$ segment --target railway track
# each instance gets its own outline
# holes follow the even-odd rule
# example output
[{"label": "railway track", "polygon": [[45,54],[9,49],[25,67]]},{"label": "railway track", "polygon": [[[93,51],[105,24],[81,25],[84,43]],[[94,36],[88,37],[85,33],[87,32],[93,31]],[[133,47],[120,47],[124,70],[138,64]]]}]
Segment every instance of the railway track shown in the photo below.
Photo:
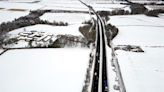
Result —
[{"label": "railway track", "polygon": [[111,86],[116,87],[118,87],[115,89],[114,87],[114,90],[119,90],[119,92],[126,92],[125,86],[123,80],[120,68],[116,54],[111,40],[110,42],[112,54],[111,52],[112,61],[111,59],[113,66],[110,67],[114,67],[116,75],[116,78],[118,78],[118,85],[109,85],[108,80],[108,78],[111,76],[108,76],[107,62],[106,49],[107,44],[105,43],[107,42],[105,32],[105,22],[100,16],[92,7],[93,6],[88,5],[80,0],[79,1],[87,7],[89,8],[89,12],[95,15],[97,19],[96,20],[96,34],[95,47],[96,47],[94,55],[93,63],[91,69],[91,75],[89,85],[87,91],[88,92],[109,92],[111,87]]},{"label": "railway track", "polygon": [[81,1],[80,2],[89,8],[90,12],[92,12],[95,16],[96,14],[97,20],[95,24],[96,24],[96,42],[95,40],[96,47],[95,54],[93,62],[93,67],[91,73],[92,71],[92,75],[90,83],[88,90],[88,92],[108,92],[108,85],[109,87],[108,83],[107,68],[106,50],[106,45],[105,30],[105,26],[104,22],[100,16],[100,15],[96,13],[94,9],[90,6]]}]

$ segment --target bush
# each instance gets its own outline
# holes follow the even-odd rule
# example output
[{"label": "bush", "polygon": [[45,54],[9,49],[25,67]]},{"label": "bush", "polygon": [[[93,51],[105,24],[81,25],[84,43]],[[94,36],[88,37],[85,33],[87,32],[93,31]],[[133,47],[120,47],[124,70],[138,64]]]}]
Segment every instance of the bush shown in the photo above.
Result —
[{"label": "bush", "polygon": [[121,9],[119,10],[117,10],[117,15],[124,15],[125,13],[125,11]]},{"label": "bush", "polygon": [[82,24],[87,24],[92,25],[92,21],[90,20],[82,22]]},{"label": "bush", "polygon": [[30,11],[30,13],[26,16],[21,17],[17,19],[12,20],[14,21],[5,22],[1,23],[0,26],[0,34],[3,34],[15,29],[19,28],[33,25],[38,24],[46,24],[58,26],[67,26],[68,24],[69,23],[59,22],[52,22],[54,23],[47,21],[41,20],[39,17],[43,15],[43,14],[47,12],[51,12],[51,10],[37,10],[35,11]]},{"label": "bush", "polygon": [[84,38],[80,36],[66,35],[57,35],[57,39],[58,38],[53,44],[48,46],[49,47],[53,48],[57,48],[72,47],[80,47],[78,46],[83,47],[87,47],[87,40]]},{"label": "bush", "polygon": [[105,17],[110,15],[110,11],[98,11],[98,13],[101,17]]},{"label": "bush", "polygon": [[[116,34],[117,35],[119,30],[118,29],[118,28],[110,24],[107,24],[106,29],[106,30],[108,33],[107,37],[111,37],[112,38],[108,38],[112,40],[115,36],[116,38]],[[110,32],[111,32],[111,33],[110,34]]]},{"label": "bush", "polygon": [[116,10],[112,10],[111,13],[111,15],[117,15],[117,14]]},{"label": "bush", "polygon": [[[96,33],[95,24],[94,27],[90,33],[89,31],[91,27],[91,25],[89,24],[87,24],[81,27],[79,27],[79,30],[88,41],[89,42],[91,43],[95,41],[96,37]],[[110,44],[110,40],[111,40],[117,35],[119,30],[118,29],[118,28],[110,24],[108,24],[105,26],[106,30],[106,34],[107,38],[109,47],[110,46],[109,42]]]},{"label": "bush", "polygon": [[79,30],[88,41],[89,42],[94,42],[96,37],[95,25],[93,28],[91,32],[90,33],[90,29],[92,25],[87,24],[81,27],[79,27]]},{"label": "bush", "polygon": [[145,15],[149,16],[158,17],[159,12],[154,10],[149,10],[151,11],[147,11],[146,10]]},{"label": "bush", "polygon": [[132,12],[130,13],[135,14],[144,14],[144,13],[147,9],[144,5],[135,3],[133,4],[131,4],[130,7]]},{"label": "bush", "polygon": [[[6,37],[4,38],[3,43],[2,45],[14,44],[15,43],[18,42],[18,39],[17,38],[10,38],[10,39],[7,38],[7,40]],[[6,39],[6,40],[5,40]]]},{"label": "bush", "polygon": [[147,11],[149,10],[145,11],[145,15],[149,16],[158,17],[159,12],[160,13],[164,13],[164,10],[160,9],[156,9],[158,10],[153,10]]}]

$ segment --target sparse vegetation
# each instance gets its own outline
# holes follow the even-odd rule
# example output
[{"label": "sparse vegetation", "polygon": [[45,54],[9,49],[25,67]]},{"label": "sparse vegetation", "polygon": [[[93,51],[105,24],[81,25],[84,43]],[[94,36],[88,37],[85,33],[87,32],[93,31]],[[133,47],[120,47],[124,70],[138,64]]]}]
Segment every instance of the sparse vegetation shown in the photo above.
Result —
[{"label": "sparse vegetation", "polygon": [[[96,31],[95,26],[94,24],[92,29],[91,30],[92,23],[90,19],[89,21],[82,22],[87,24],[85,24],[85,25],[80,27],[79,30],[84,36],[88,41],[88,43],[93,43],[95,41],[96,35]],[[118,28],[110,24],[107,24],[105,28],[106,28],[106,34],[108,42],[109,47],[110,46],[109,42],[110,44],[110,40],[111,40],[117,35],[119,30],[118,29]]]},{"label": "sparse vegetation", "polygon": [[131,13],[134,14],[144,14],[145,11],[147,11],[147,9],[144,5],[135,3],[131,3],[133,4],[130,4]]},{"label": "sparse vegetation", "polygon": [[26,9],[18,9],[12,8],[14,9],[7,9],[10,11],[26,11]]},{"label": "sparse vegetation", "polygon": [[158,10],[151,10],[147,11],[149,10],[145,11],[145,15],[154,17],[158,17],[159,12],[160,13],[164,13],[164,10],[160,9],[156,9]]},{"label": "sparse vegetation", "polygon": [[0,48],[2,48],[4,38],[1,34],[0,37]]},{"label": "sparse vegetation", "polygon": [[108,44],[108,46],[110,46],[110,42],[115,36],[116,38],[117,33],[118,35],[119,30],[116,26],[109,24],[107,24],[106,27],[106,33]]},{"label": "sparse vegetation", "polygon": [[117,9],[110,11],[98,11],[98,14],[102,17],[110,16],[117,15],[129,15],[130,13],[130,12],[126,10],[119,8],[121,9]]},{"label": "sparse vegetation", "polygon": [[144,51],[140,46],[128,45],[119,45],[114,48],[116,50],[121,50],[133,52],[144,52]]},{"label": "sparse vegetation", "polygon": [[87,24],[81,27],[79,27],[79,30],[87,40],[89,42],[94,42],[96,37],[95,25],[91,31],[90,30],[90,29],[92,25],[91,24]]},{"label": "sparse vegetation", "polygon": [[66,35],[57,35],[57,39],[54,43],[53,41],[53,44],[49,45],[49,47],[56,48],[72,47],[88,47],[87,44],[87,40],[84,38],[80,36]]},{"label": "sparse vegetation", "polygon": [[[52,36],[48,35],[45,38],[45,39],[41,37],[40,37],[36,39],[37,36],[40,35],[44,35],[42,34],[37,33],[39,34],[37,35],[32,37],[28,37],[31,35],[27,36],[29,35],[25,36],[21,36],[21,35],[15,37],[9,38],[9,35],[8,37],[4,37],[6,38],[1,40],[3,41],[0,42],[2,42],[1,47],[6,49],[10,49],[12,48],[13,50],[13,46],[15,48],[59,48],[72,47],[88,47],[87,44],[87,40],[83,37],[79,36],[67,35],[59,35],[55,36],[51,35]],[[21,47],[19,46],[20,42],[22,42],[25,44],[21,46],[23,47]],[[44,40],[48,37],[49,36],[48,40]],[[43,39],[40,39],[41,38]],[[41,40],[38,40],[39,39]],[[17,46],[18,44],[18,47]]]},{"label": "sparse vegetation", "polygon": [[69,23],[59,22],[55,22],[57,21],[51,22],[45,20],[41,20],[39,17],[45,13],[50,11],[48,10],[37,10],[35,11],[31,11],[29,14],[29,15],[22,17],[21,17],[10,22],[4,22],[0,24],[0,34],[3,34],[18,28],[29,26],[37,24],[45,24],[57,26],[67,26],[68,24]]}]

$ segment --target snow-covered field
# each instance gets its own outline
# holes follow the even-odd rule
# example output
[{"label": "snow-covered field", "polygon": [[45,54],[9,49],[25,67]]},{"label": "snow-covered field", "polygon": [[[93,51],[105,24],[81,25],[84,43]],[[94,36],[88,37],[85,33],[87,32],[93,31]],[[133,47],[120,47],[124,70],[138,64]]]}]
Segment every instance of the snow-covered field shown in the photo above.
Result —
[{"label": "snow-covered field", "polygon": [[[15,50],[9,50],[0,56],[0,92],[81,92],[84,84],[85,77],[87,66],[88,68],[89,54],[90,50],[85,48],[86,49],[74,48],[65,49],[37,49]],[[142,53],[138,53],[121,51],[117,51],[117,55],[121,69],[125,85],[127,92],[162,92],[164,91],[162,79],[164,78],[164,63],[162,62],[164,59],[162,56],[164,52],[164,39],[164,30],[164,14],[160,14],[158,18],[156,17],[148,17],[144,15],[138,15],[110,16],[109,22],[119,28],[119,35],[112,41],[116,45],[139,45],[146,52]],[[14,20],[16,18],[27,15],[30,10],[45,9],[63,10],[67,10],[88,11],[88,9],[77,0],[40,0],[40,2],[32,3],[36,0],[5,0],[0,2],[0,11],[0,23]],[[8,33],[15,36],[22,32],[28,32],[33,31],[44,32],[47,34],[51,34],[55,35],[62,34],[69,34],[77,36],[82,36],[78,29],[82,22],[87,20],[90,18],[89,14],[77,13],[46,13],[39,18],[50,21],[59,21],[68,22],[69,26],[59,26],[43,25],[41,24],[17,29]],[[122,8],[129,11],[129,7],[125,5],[115,4],[111,4],[112,1],[106,0],[83,0],[94,7],[94,9],[99,10],[110,10]],[[111,92],[114,92],[113,87],[116,77],[113,72],[110,61],[111,59],[111,51],[109,48],[107,49],[108,53],[109,81]],[[12,11],[12,9],[17,10],[19,11]]]},{"label": "snow-covered field", "polygon": [[0,53],[1,53],[5,50],[2,49],[0,49]]},{"label": "snow-covered field", "polygon": [[13,2],[4,1],[0,1],[0,8],[11,9],[18,9],[31,10],[35,10],[39,9],[43,7],[42,5],[37,4],[33,3],[35,4],[27,3],[18,3],[13,1]]},{"label": "snow-covered field", "polygon": [[27,11],[22,11],[24,12],[20,11],[12,11],[0,10],[0,24],[3,22],[13,21],[15,18],[19,18],[19,17],[28,15],[29,12]]},{"label": "snow-covered field", "polygon": [[14,38],[19,39],[17,40],[20,40],[15,43],[10,44],[6,45],[3,45],[4,48],[25,48],[30,47],[30,41],[34,41],[31,44],[31,46],[35,47],[40,46],[46,47],[50,45],[53,42],[58,39],[57,35],[71,35],[81,37],[82,37],[84,36],[80,33],[79,28],[80,24],[76,24],[67,26],[54,26],[41,24],[37,24],[39,25],[30,26],[17,29],[12,31],[7,34],[8,38],[6,38],[6,41]]},{"label": "snow-covered field", "polygon": [[1,56],[0,57],[0,92],[81,92],[84,82],[86,71],[88,65],[89,55],[90,50],[88,49],[34,49],[28,50],[30,49],[26,50],[10,50]]},{"label": "snow-covered field", "polygon": [[119,32],[117,37],[113,39],[113,43],[116,45],[136,45],[141,46],[141,48],[145,51],[141,53],[130,52],[120,51],[121,50],[116,51],[122,74],[125,86],[127,92],[160,92],[164,91],[163,85],[164,85],[162,81],[164,77],[164,64],[163,59],[164,61],[163,53],[164,55],[164,50],[163,45],[164,47],[164,41],[161,39],[164,39],[164,30],[163,32],[164,27],[163,18],[159,17],[160,18],[154,17],[148,17],[144,15],[130,15],[126,16],[113,16],[109,22],[115,25],[119,28]]},{"label": "snow-covered field", "polygon": [[49,33],[56,35],[61,34],[61,35],[68,34],[74,35],[77,36],[82,36],[81,32],[80,34],[78,27],[79,29],[80,24],[71,25],[67,26],[55,26],[40,24],[32,26],[31,26],[18,29],[14,30],[10,32],[9,33],[9,34],[16,35],[21,32],[27,31],[28,32],[33,30],[36,31],[44,32]]},{"label": "snow-covered field", "polygon": [[90,19],[90,18],[89,14],[79,13],[45,13],[44,15],[40,17],[42,20],[46,20],[52,22],[57,21],[55,22],[60,22],[60,21],[69,23],[70,24],[80,24],[85,21]]},{"label": "snow-covered field", "polygon": [[[37,3],[29,3],[27,2],[32,2],[36,1],[36,0],[27,0],[23,1],[17,0],[10,0],[8,1],[0,1],[0,8],[11,9],[22,9],[29,10],[44,9],[48,9],[65,10],[71,10],[84,11],[88,11],[88,8],[86,7],[77,0],[60,0],[56,1],[50,0],[37,0],[37,1],[41,1]],[[108,0],[85,0],[83,1],[93,6],[95,10],[111,10],[125,7],[127,5],[116,4],[112,4],[112,1]]]},{"label": "snow-covered field", "polygon": [[162,40],[164,37],[164,30],[163,32],[164,26],[164,19],[162,18],[152,17],[148,17],[144,15],[128,15],[124,16],[113,16],[109,18],[112,18],[108,21],[117,27],[119,28],[119,33],[113,41],[116,45],[131,45],[148,46],[163,46],[164,44],[164,40]]},{"label": "snow-covered field", "polygon": [[[40,8],[43,9],[50,9],[63,10],[67,10],[82,11],[88,11],[88,8],[87,8],[78,1],[71,3],[66,3],[62,4],[64,3],[61,4],[60,2],[55,3],[57,2],[53,3],[53,1],[51,4],[47,3],[49,4],[44,4],[44,7]],[[96,10],[106,10],[110,11],[114,9],[117,9],[124,8],[127,10],[130,8],[125,8],[127,6],[126,5],[116,4],[107,4],[109,3],[105,4],[92,3],[88,3]]]},{"label": "snow-covered field", "polygon": [[164,82],[162,82],[164,77],[164,61],[163,63],[164,58],[163,56],[164,52],[164,48],[143,48],[145,52],[143,53],[126,52],[124,51],[117,51],[118,56],[118,60],[121,67],[121,71],[123,76],[124,81],[127,92],[163,92],[164,90],[164,86],[163,88]]}]

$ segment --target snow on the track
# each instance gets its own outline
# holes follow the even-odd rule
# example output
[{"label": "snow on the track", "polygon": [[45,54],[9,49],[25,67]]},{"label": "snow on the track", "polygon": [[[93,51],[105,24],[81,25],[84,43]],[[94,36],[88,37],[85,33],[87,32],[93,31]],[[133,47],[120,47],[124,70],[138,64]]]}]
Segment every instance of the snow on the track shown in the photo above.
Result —
[{"label": "snow on the track", "polygon": [[28,15],[29,12],[15,11],[10,11],[0,10],[0,24],[3,22],[13,21],[16,17],[17,18]]},{"label": "snow on the track", "polygon": [[40,17],[42,20],[46,20],[52,22],[56,21],[59,22],[61,21],[66,22],[69,24],[80,24],[85,21],[90,19],[90,18],[89,14],[79,13],[45,13],[44,15]]},{"label": "snow on the track", "polygon": [[116,37],[113,41],[116,45],[132,45],[149,46],[160,46],[164,45],[164,40],[162,40],[164,37],[164,30],[163,32],[164,26],[164,19],[160,18],[152,17],[148,17],[144,15],[130,15],[126,16],[114,16],[108,21],[111,23],[117,27],[118,27],[119,31],[118,35]]},{"label": "snow on the track", "polygon": [[164,90],[164,86],[163,88],[164,82],[162,82],[164,77],[164,61],[163,63],[164,57],[162,56],[164,53],[164,49],[162,48],[143,48],[145,51],[145,53],[139,53],[129,52],[121,51],[117,51],[119,63],[121,67],[121,71],[123,76],[124,82],[127,92],[163,92]]},{"label": "snow on the track", "polygon": [[107,67],[108,75],[107,74],[108,78],[108,81],[110,92],[119,92],[116,90],[114,90],[114,85],[115,85],[118,83],[115,81],[117,76],[116,75],[116,74],[113,69],[115,68],[112,66],[112,62],[111,59],[112,61],[111,52],[112,54],[111,48],[107,47],[106,51],[107,50],[106,54],[107,52],[107,65],[108,69]]},{"label": "snow on the track", "polygon": [[89,55],[90,50],[88,49],[34,49],[36,50],[33,49],[29,50],[12,50],[8,51],[0,57],[0,92],[81,92],[84,82],[86,71],[88,65]]},{"label": "snow on the track", "polygon": [[77,36],[82,36],[81,32],[80,34],[78,27],[79,29],[80,24],[71,25],[67,26],[54,26],[41,24],[37,24],[39,25],[30,26],[22,28],[17,29],[10,32],[9,33],[9,34],[16,35],[21,32],[25,31],[29,32],[27,31],[31,31],[34,30],[40,32],[38,31],[42,32],[51,33],[55,35],[62,34],[62,35],[67,34],[69,34]]}]

